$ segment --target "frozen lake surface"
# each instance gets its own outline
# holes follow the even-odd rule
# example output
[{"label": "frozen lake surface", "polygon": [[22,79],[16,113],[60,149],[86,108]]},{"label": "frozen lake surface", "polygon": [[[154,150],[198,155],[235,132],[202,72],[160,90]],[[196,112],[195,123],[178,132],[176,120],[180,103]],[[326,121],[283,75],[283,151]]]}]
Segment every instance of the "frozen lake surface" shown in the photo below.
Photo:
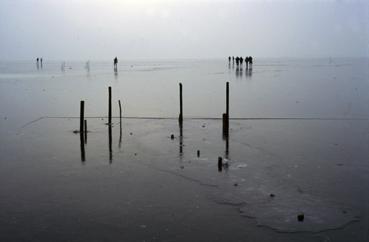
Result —
[{"label": "frozen lake surface", "polygon": [[[369,73],[368,59],[256,59],[252,70],[236,68],[221,60],[121,61],[115,74],[111,62],[91,62],[89,72],[83,62],[66,62],[65,70],[61,71],[61,62],[45,62],[42,69],[30,62],[0,62],[0,71],[0,237],[1,241],[225,241],[368,241],[369,177]],[[121,125],[118,118],[114,118],[111,135],[107,125],[107,86],[113,89],[113,115],[118,116],[118,100],[122,100],[124,117]],[[79,126],[79,100],[85,100],[88,130],[86,143],[81,150],[80,136],[73,133]],[[230,138],[223,138],[221,116],[225,111],[225,81],[230,81]],[[183,83],[184,111],[184,124],[181,137],[177,119],[179,111],[178,82]],[[219,155],[230,165],[219,173],[217,165]],[[298,222],[298,214],[304,214],[304,221]]]}]

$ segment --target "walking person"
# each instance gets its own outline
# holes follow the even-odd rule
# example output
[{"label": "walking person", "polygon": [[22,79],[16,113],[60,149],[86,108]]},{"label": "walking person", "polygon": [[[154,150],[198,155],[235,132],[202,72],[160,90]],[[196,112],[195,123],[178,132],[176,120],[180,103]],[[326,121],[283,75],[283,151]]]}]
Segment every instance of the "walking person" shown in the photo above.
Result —
[{"label": "walking person", "polygon": [[117,69],[118,59],[116,56],[114,59],[114,71],[117,72]]}]

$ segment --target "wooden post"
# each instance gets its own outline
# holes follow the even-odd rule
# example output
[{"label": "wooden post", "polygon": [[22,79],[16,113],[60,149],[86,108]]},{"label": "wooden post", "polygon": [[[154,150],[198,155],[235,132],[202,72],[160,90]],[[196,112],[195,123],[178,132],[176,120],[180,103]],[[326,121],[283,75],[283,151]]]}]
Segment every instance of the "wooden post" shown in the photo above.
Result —
[{"label": "wooden post", "polygon": [[226,82],[226,113],[223,113],[222,119],[223,121],[223,134],[225,137],[228,136],[229,132],[229,82]]},{"label": "wooden post", "polygon": [[227,122],[229,121],[229,82],[226,82],[226,108]]},{"label": "wooden post", "polygon": [[81,155],[81,161],[84,162],[85,160],[85,149],[84,144],[85,146],[84,135],[84,103],[83,99],[80,103],[80,137]]},{"label": "wooden post", "polygon": [[118,100],[119,107],[120,121],[121,122],[122,117],[122,113],[121,102],[122,101]]},{"label": "wooden post", "polygon": [[183,121],[183,103],[182,88],[182,83],[179,83],[180,101],[180,107],[179,122],[182,123]]},{"label": "wooden post", "polygon": [[228,130],[227,125],[227,117],[226,113],[223,113],[222,117],[223,125],[223,136],[226,136],[227,134],[227,128]]},{"label": "wooden post", "polygon": [[122,111],[121,102],[122,101],[118,100],[119,107],[120,119],[120,129],[119,144],[119,148],[121,148],[122,136]]},{"label": "wooden post", "polygon": [[80,134],[83,134],[84,130],[84,101],[82,101],[84,100],[80,101]]},{"label": "wooden post", "polygon": [[109,85],[108,89],[109,95],[109,100],[108,98],[109,103],[108,112],[108,124],[111,125],[112,123],[112,97],[111,92],[111,88]]}]

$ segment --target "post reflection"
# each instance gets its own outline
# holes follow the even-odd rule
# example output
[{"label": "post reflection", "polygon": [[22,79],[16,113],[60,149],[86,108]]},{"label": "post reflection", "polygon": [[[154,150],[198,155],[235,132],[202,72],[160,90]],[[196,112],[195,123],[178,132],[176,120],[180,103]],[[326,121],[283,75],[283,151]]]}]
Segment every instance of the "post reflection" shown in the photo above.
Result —
[{"label": "post reflection", "polygon": [[118,78],[118,70],[116,69],[114,69],[114,77],[116,81]]},{"label": "post reflection", "polygon": [[250,67],[251,68],[246,68],[245,73],[246,78],[251,78],[252,76],[252,68]]},{"label": "post reflection", "polygon": [[183,155],[183,123],[181,122],[179,122],[179,154],[181,158]]},{"label": "post reflection", "polygon": [[112,124],[109,124],[108,126],[109,146],[109,161],[111,164],[113,159],[112,148]]},{"label": "post reflection", "polygon": [[229,134],[228,130],[227,132],[224,130],[223,129],[222,137],[225,142],[225,158],[228,159],[229,157]]},{"label": "post reflection", "polygon": [[229,156],[229,135],[226,135],[225,140],[225,156],[228,160]]},{"label": "post reflection", "polygon": [[122,137],[122,119],[120,116],[120,130],[119,141],[118,145],[119,149],[121,149]]},{"label": "post reflection", "polygon": [[81,157],[81,161],[82,163],[85,162],[85,138],[83,133],[81,131],[80,134],[80,143]]}]

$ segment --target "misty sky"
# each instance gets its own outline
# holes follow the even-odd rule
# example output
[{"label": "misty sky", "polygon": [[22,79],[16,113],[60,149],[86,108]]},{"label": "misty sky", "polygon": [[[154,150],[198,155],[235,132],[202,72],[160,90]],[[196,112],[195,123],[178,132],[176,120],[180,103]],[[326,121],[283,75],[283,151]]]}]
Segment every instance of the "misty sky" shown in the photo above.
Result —
[{"label": "misty sky", "polygon": [[188,0],[134,0],[0,0],[0,60],[26,60],[41,56],[45,59],[60,60],[108,60],[117,55],[120,59],[139,58],[214,58],[232,55],[251,55],[258,57],[360,57],[369,55],[369,1],[297,0],[268,0],[223,1],[205,0],[198,1]]}]

